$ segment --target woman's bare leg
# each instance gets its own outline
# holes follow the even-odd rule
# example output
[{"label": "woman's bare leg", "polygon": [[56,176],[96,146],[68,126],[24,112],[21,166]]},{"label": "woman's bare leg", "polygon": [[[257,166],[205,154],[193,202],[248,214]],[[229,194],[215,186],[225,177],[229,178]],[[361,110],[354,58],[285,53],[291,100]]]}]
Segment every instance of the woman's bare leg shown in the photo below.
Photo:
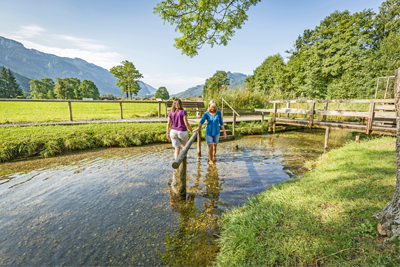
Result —
[{"label": "woman's bare leg", "polygon": [[215,158],[217,146],[217,144],[213,144],[213,155],[212,156],[214,157],[212,157],[215,162],[215,160],[217,158]]},{"label": "woman's bare leg", "polygon": [[180,152],[180,147],[175,147],[175,151],[174,156],[176,160]]},{"label": "woman's bare leg", "polygon": [[215,145],[212,144],[208,145],[208,147],[209,151],[208,149],[208,154],[209,162],[211,163],[213,159],[213,153],[214,155],[213,149],[214,151],[214,146]]}]

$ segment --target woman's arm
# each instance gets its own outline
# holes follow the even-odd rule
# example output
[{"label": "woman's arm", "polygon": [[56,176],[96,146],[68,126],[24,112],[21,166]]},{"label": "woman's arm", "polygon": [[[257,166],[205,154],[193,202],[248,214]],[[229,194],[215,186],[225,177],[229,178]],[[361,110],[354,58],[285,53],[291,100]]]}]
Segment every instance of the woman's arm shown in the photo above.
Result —
[{"label": "woman's arm", "polygon": [[187,117],[188,116],[184,116],[183,119],[186,126],[192,133],[193,131],[193,130],[188,122]]},{"label": "woman's arm", "polygon": [[169,116],[168,119],[166,131],[167,139],[170,139],[170,133],[169,135],[170,130],[170,126],[172,122],[171,118]]},{"label": "woman's arm", "polygon": [[222,118],[222,114],[223,113],[219,112],[219,122],[222,128],[223,132],[223,133],[224,138],[228,138],[227,137],[225,129]]},{"label": "woman's arm", "polygon": [[209,112],[205,112],[203,115],[203,116],[199,123],[197,128],[192,131],[200,131],[202,126],[207,118],[207,113]]}]

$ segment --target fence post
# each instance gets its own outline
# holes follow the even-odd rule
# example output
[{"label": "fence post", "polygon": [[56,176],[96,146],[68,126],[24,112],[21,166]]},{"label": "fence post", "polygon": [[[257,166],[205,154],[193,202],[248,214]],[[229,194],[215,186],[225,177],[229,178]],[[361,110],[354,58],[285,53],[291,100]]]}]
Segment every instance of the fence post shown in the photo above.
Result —
[{"label": "fence post", "polygon": [[262,113],[261,116],[261,122],[265,121],[264,120],[264,112],[260,112]]},{"label": "fence post", "polygon": [[222,103],[221,112],[222,118],[224,114],[224,101],[222,98]]},{"label": "fence post", "polygon": [[[289,118],[289,112],[286,112],[286,118]],[[290,108],[290,103],[288,102],[286,106],[288,108]]]},{"label": "fence post", "polygon": [[276,119],[277,107],[277,103],[273,103],[273,114],[272,118],[273,128],[273,133],[275,133],[275,127]]},{"label": "fence post", "polygon": [[186,180],[187,164],[187,160],[186,156],[184,156],[183,160],[179,167],[179,176],[180,180],[179,187],[179,194],[182,195],[186,195]]},{"label": "fence post", "polygon": [[[328,103],[325,103],[324,106],[324,111],[327,111],[328,105]],[[322,120],[322,121],[326,121],[326,115],[323,115]]]},{"label": "fence post", "polygon": [[311,111],[309,123],[309,128],[311,128],[313,124],[314,112],[315,106],[315,102],[313,101],[311,105]]},{"label": "fence post", "polygon": [[161,102],[158,102],[158,118],[161,118]]},{"label": "fence post", "polygon": [[69,111],[70,121],[73,121],[72,112],[71,102],[69,100],[68,105]]},{"label": "fence post", "polygon": [[167,102],[165,102],[165,117],[166,119],[168,115],[167,112]]},{"label": "fence post", "polygon": [[372,127],[373,119],[374,116],[375,102],[371,101],[370,104],[368,115],[368,118],[366,128],[366,134],[369,134]]},{"label": "fence post", "polygon": [[122,102],[118,103],[120,104],[120,118],[123,119],[123,113]]},{"label": "fence post", "polygon": [[235,130],[236,118],[236,114],[237,113],[233,112],[233,116],[232,131],[232,135],[235,136]]},{"label": "fence post", "polygon": [[197,148],[198,156],[201,156],[201,133],[199,129],[197,137]]}]

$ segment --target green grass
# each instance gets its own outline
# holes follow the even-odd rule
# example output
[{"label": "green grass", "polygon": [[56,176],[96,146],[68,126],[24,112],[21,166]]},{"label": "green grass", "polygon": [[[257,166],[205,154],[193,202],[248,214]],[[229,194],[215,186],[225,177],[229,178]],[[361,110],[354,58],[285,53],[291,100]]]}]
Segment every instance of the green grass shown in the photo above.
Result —
[{"label": "green grass", "polygon": [[385,243],[383,237],[378,236],[377,227],[378,219],[372,215],[381,210],[393,197],[396,180],[396,167],[395,138],[385,137],[359,143],[351,142],[341,148],[332,150],[314,162],[308,163],[310,171],[301,177],[276,185],[248,200],[244,206],[235,208],[224,214],[220,223],[222,230],[219,241],[221,248],[214,265],[219,266],[292,266],[325,266],[400,266],[400,243]]},{"label": "green grass", "polygon": [[[58,121],[65,121],[69,120],[68,103],[42,102],[10,102],[0,101],[0,123],[21,122]],[[119,103],[107,103],[105,100],[104,103],[75,103],[71,102],[73,119],[78,120],[114,119],[120,119],[120,110]],[[122,101],[123,105],[123,118],[154,117],[158,116],[158,104],[146,103],[129,103],[129,101]],[[164,115],[164,106],[162,103],[161,110],[161,114]]]}]

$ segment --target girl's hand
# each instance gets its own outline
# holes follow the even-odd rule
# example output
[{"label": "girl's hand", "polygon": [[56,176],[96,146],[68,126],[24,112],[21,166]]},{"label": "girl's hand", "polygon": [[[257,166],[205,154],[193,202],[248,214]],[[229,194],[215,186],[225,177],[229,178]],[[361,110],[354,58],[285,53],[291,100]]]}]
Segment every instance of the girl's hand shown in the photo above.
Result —
[{"label": "girl's hand", "polygon": [[225,130],[224,133],[224,137],[226,140],[227,136]]},{"label": "girl's hand", "polygon": [[167,139],[170,139],[170,134],[169,133],[165,134],[167,135]]},{"label": "girl's hand", "polygon": [[192,131],[194,132],[199,130],[199,128],[198,128],[197,128]]}]

